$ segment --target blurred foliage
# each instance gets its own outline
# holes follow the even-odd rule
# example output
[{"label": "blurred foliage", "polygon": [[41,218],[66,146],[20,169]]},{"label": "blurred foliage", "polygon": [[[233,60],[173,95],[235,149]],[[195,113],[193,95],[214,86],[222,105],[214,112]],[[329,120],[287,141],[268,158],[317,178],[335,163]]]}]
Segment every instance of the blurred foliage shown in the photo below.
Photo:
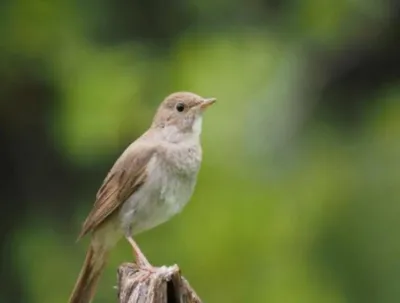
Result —
[{"label": "blurred foliage", "polygon": [[[400,67],[398,63],[399,11],[395,2],[366,0],[248,1],[172,1],[168,5],[160,1],[59,1],[15,0],[0,3],[0,143],[3,168],[2,186],[4,211],[1,217],[2,261],[0,302],[66,302],[82,264],[87,242],[74,243],[81,223],[92,205],[96,190],[113,162],[126,146],[146,129],[159,102],[172,91],[186,90],[218,98],[219,102],[207,113],[202,134],[204,160],[195,194],[183,213],[164,225],[138,236],[137,240],[154,265],[177,263],[205,302],[364,302],[398,302],[400,298],[399,224],[400,164]],[[95,302],[115,302],[116,266],[133,258],[129,245],[121,240],[102,278]]]}]

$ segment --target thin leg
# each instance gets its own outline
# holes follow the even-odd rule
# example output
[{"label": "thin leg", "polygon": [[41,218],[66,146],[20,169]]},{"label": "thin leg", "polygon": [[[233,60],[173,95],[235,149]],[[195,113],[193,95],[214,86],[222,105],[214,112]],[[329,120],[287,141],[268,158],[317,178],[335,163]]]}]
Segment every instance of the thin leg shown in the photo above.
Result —
[{"label": "thin leg", "polygon": [[139,266],[147,268],[153,268],[153,267],[142,252],[139,247],[136,243],[131,236],[126,236],[127,241],[131,244],[132,247],[136,257],[136,262]]},{"label": "thin leg", "polygon": [[139,267],[142,270],[148,272],[140,278],[141,283],[147,280],[151,274],[156,272],[158,270],[154,267],[153,267],[141,251],[139,247],[136,243],[131,236],[127,236],[126,238],[131,245],[133,249],[136,259],[136,263]]},{"label": "thin leg", "polygon": [[152,273],[156,272],[157,270],[156,268],[152,266],[143,253],[137,244],[132,237],[132,225],[130,225],[126,231],[125,236],[128,242],[129,242],[133,249],[136,259],[136,264],[143,270],[147,271],[148,273],[143,279],[145,280]]}]

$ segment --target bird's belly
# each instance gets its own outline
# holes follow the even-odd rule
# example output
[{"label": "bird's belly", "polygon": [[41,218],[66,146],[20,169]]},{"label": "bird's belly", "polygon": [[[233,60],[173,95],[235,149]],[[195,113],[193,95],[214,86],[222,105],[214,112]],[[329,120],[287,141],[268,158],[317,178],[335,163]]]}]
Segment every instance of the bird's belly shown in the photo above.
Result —
[{"label": "bird's belly", "polygon": [[144,206],[140,209],[138,209],[137,216],[133,218],[133,227],[135,234],[144,230],[150,229],[167,221],[182,210],[189,200],[191,193],[188,188],[183,188],[179,185],[173,188],[164,189],[165,191],[161,189],[159,198],[152,201],[148,201],[148,205],[152,205],[150,207]]},{"label": "bird's belly", "polygon": [[[131,224],[131,230],[133,234],[137,234],[141,232],[152,228],[165,222],[175,215],[180,212],[189,200],[193,192],[196,180],[196,175],[188,176],[183,176],[170,172],[167,169],[159,172],[154,171],[148,181],[139,191],[135,193],[125,202],[121,213],[124,225]],[[159,169],[163,169],[161,166]]]}]

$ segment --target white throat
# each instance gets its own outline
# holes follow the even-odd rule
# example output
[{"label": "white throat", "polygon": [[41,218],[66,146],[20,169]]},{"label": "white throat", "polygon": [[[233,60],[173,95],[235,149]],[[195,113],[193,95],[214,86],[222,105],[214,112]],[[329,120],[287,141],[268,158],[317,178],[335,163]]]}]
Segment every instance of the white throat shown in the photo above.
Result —
[{"label": "white throat", "polygon": [[194,141],[198,141],[200,137],[202,129],[202,116],[198,116],[192,126],[192,131],[187,132],[183,132],[178,129],[179,128],[174,125],[166,126],[162,131],[164,139],[169,142],[173,143],[186,142]]},{"label": "white throat", "polygon": [[197,117],[193,125],[193,132],[195,135],[200,136],[202,129],[202,116],[198,116],[200,117]]}]

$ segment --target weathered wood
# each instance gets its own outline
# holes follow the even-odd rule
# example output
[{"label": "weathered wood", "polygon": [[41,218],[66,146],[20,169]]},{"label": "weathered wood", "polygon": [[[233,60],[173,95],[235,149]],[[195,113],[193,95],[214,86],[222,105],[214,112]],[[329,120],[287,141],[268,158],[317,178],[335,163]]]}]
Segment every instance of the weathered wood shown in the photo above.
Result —
[{"label": "weathered wood", "polygon": [[201,301],[184,277],[181,276],[180,270],[177,265],[167,267],[165,266],[158,268],[156,272],[150,273],[137,267],[135,264],[125,263],[118,268],[118,293],[119,303],[201,303]]}]

